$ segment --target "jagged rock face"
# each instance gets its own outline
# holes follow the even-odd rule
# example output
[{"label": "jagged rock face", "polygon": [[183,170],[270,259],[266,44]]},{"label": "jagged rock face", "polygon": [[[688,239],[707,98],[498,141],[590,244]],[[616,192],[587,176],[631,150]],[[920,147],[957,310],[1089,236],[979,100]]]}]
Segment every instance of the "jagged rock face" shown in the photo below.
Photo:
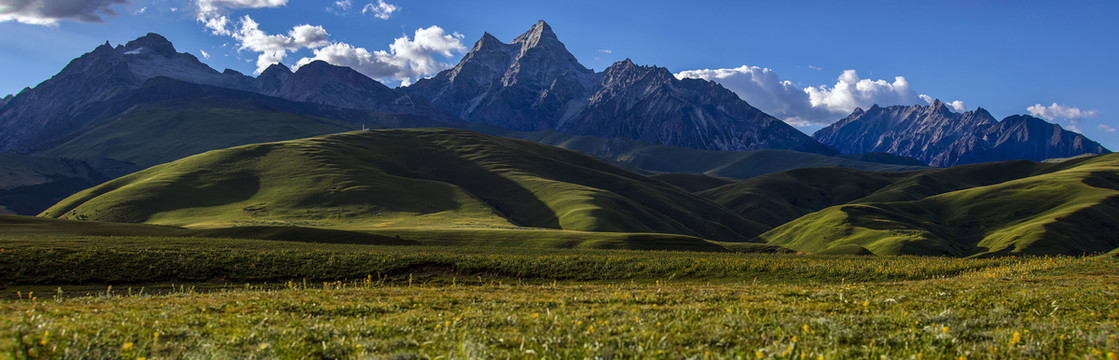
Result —
[{"label": "jagged rock face", "polygon": [[0,108],[0,151],[33,151],[36,145],[48,139],[83,129],[87,127],[81,114],[91,106],[137,88],[150,78],[164,76],[196,83],[229,87],[243,87],[250,83],[252,77],[224,75],[215,71],[188,54],[175,52],[174,47],[161,35],[149,34],[115,48],[107,43],[72,61],[59,73],[32,89],[22,91]]},{"label": "jagged rock face", "polygon": [[1081,134],[1065,130],[1058,125],[1030,116],[1015,114],[977,133],[970,134],[951,146],[931,161],[939,166],[1019,159],[1037,161],[1055,158],[1064,158],[1087,154],[1102,154],[1111,152],[1098,143],[1087,138]]},{"label": "jagged rock face", "polygon": [[106,43],[81,57],[70,62],[61,72],[30,90],[22,91],[6,103],[0,114],[0,150],[5,152],[32,147],[46,135],[59,131],[68,131],[81,125],[70,120],[90,104],[108,99],[136,86],[139,81],[128,69],[122,54]]},{"label": "jagged rock face", "polygon": [[262,94],[294,101],[317,103],[344,108],[393,113],[401,113],[421,115],[440,121],[455,121],[457,118],[436,106],[425,98],[396,91],[350,68],[332,65],[322,61],[315,61],[301,67],[294,73],[281,64],[275,64],[266,69],[255,81],[254,90]]},{"label": "jagged rock face", "polygon": [[457,121],[455,117],[421,97],[402,94],[350,69],[319,63],[310,64],[294,74],[282,65],[273,66],[256,79],[232,70],[217,72],[188,53],[178,53],[168,40],[157,34],[149,34],[114,48],[107,43],[72,61],[59,73],[35,87],[0,102],[0,152],[32,152],[38,150],[38,145],[76,133],[95,125],[90,122],[106,114],[88,114],[96,105],[138,89],[148,80],[158,77],[167,77],[191,83],[245,91],[258,92],[287,99],[373,111],[422,115],[441,121]]},{"label": "jagged rock face", "polygon": [[601,73],[595,73],[581,65],[559,40],[546,23],[541,21],[508,45],[486,33],[454,68],[442,72],[432,78],[419,81],[403,90],[428,97],[436,104],[468,121],[495,125],[521,131],[552,129],[570,133],[603,137],[621,137],[679,146],[711,150],[747,150],[769,148],[781,148],[823,153],[835,152],[784,123],[749,105],[732,92],[714,83],[696,80],[678,80],[664,68],[636,66],[629,60],[617,63]]},{"label": "jagged rock face", "polygon": [[651,142],[710,150],[746,150],[778,148],[820,153],[832,153],[831,149],[819,144],[783,122],[749,105],[732,92],[713,82],[694,79],[677,79],[666,69],[653,66],[637,66],[629,59],[616,63],[605,70],[595,92],[589,98],[587,103],[577,115],[563,121],[557,130],[574,134],[630,138]]},{"label": "jagged rock face", "polygon": [[468,121],[491,124],[515,130],[536,130],[553,128],[569,106],[576,106],[590,91],[597,78],[592,71],[582,66],[558,39],[548,24],[541,21],[508,45],[487,33],[483,36],[455,67],[442,72],[430,79],[423,79],[408,87],[404,91],[427,97],[441,107]]},{"label": "jagged rock face", "polygon": [[178,53],[170,42],[165,38],[157,34],[150,33],[144,36],[131,41],[122,46],[118,46],[114,49],[121,54],[129,69],[141,84],[152,77],[162,76],[193,83],[242,90],[248,90],[255,79],[236,72],[219,72],[202,63],[193,55],[186,53]]},{"label": "jagged rock face", "polygon": [[831,146],[844,153],[853,154],[871,152],[883,152],[916,158],[929,163],[946,148],[964,136],[998,122],[983,108],[961,114],[953,113],[942,101],[937,100],[929,106],[898,106],[880,107],[876,105],[865,111],[858,109],[847,117],[814,133],[813,138],[820,142]]},{"label": "jagged rock face", "polygon": [[852,154],[871,152],[883,152],[920,159],[933,166],[944,167],[972,163],[1021,159],[1037,161],[1055,157],[1066,157],[1089,153],[1109,152],[1099,144],[1040,119],[1024,116],[1013,116],[998,122],[982,107],[973,112],[955,113],[938,100],[929,106],[898,106],[880,107],[876,105],[867,110],[857,109],[849,116],[813,134],[813,138],[842,152]]}]

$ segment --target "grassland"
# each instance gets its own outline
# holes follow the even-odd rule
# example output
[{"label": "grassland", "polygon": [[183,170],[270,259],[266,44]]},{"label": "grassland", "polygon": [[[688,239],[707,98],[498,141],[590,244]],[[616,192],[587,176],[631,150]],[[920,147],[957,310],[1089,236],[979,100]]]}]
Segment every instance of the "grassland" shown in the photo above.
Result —
[{"label": "grassland", "polygon": [[908,181],[851,203],[830,207],[786,223],[762,235],[766,242],[800,251],[821,252],[833,247],[844,247],[848,251],[867,251],[877,254],[895,254],[899,253],[960,256],[988,256],[996,254],[1065,254],[1070,255],[1102,253],[1119,247],[1119,175],[1119,155],[1112,154],[1053,164],[1024,163],[1017,166],[1026,173],[1040,173],[1012,180],[929,195],[922,194],[934,186],[918,186],[920,181]]},{"label": "grassland", "polygon": [[1106,358],[1119,351],[1119,299],[1119,263],[1111,256],[966,259],[939,257],[871,257],[604,250],[380,246],[178,237],[20,236],[0,236],[0,273],[7,288],[0,303],[0,349],[15,358],[442,358],[879,358]]},{"label": "grassland", "polygon": [[413,129],[352,132],[283,142],[258,144],[213,151],[153,167],[103,184],[74,195],[45,211],[42,216],[69,219],[184,226],[200,228],[275,224],[355,230],[427,227],[481,229],[539,228],[584,231],[679,234],[723,241],[745,241],[744,232],[758,232],[756,223],[679,188],[626,171],[578,153],[525,141],[488,136],[462,130],[440,129]]}]

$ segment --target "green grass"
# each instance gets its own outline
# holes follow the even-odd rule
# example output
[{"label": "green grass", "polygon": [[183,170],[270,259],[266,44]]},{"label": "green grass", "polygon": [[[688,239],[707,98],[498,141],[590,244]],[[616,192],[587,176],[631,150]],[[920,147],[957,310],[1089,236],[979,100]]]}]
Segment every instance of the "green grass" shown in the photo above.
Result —
[{"label": "green grass", "polygon": [[[57,236],[53,237],[2,237],[0,259],[8,286],[0,303],[0,350],[18,359],[28,355],[52,358],[346,358],[611,358],[923,358],[927,359],[1104,358],[1119,350],[1119,310],[1114,295],[1119,289],[1119,265],[1113,257],[1087,257],[964,259],[937,257],[868,257],[599,250],[548,250],[378,246],[219,239]],[[165,286],[168,273],[181,285],[169,292]],[[214,276],[219,276],[233,287],[213,288]],[[125,277],[110,281],[90,274],[115,274]],[[38,288],[10,284],[41,284]],[[24,271],[12,272],[13,263]]]},{"label": "green grass", "polygon": [[251,145],[204,153],[128,175],[71,196],[44,212],[42,216],[69,219],[169,225],[200,228],[260,225],[286,225],[354,230],[409,228],[508,229],[534,228],[588,231],[679,234],[723,241],[741,241],[759,225],[719,206],[677,188],[617,168],[584,155],[526,141],[488,136],[461,130],[419,129],[352,132],[284,142]]},{"label": "green grass", "polygon": [[733,183],[736,180],[732,179],[715,177],[697,174],[676,173],[658,174],[651,175],[648,177],[674,185],[693,193],[726,185]]},{"label": "green grass", "polygon": [[816,281],[884,281],[926,279],[953,275],[1016,262],[1013,258],[971,260],[937,257],[902,257],[873,261],[860,257],[820,257],[786,254],[762,254],[777,250],[759,244],[745,250],[756,254],[725,252],[679,252],[594,249],[615,240],[608,238],[579,242],[572,249],[554,249],[504,244],[484,246],[456,243],[452,246],[400,246],[214,238],[145,236],[100,236],[7,234],[0,237],[0,282],[6,286],[29,285],[138,284],[176,282],[207,283],[283,282],[288,280],[333,281],[360,278],[393,276],[398,280],[410,273],[431,270],[440,276],[469,278],[494,275],[523,280],[566,280],[599,281],[627,279],[644,280],[680,278],[712,280],[750,278],[765,282]]},{"label": "green grass", "polygon": [[[1050,164],[1023,163],[1018,174],[1038,174],[1014,180],[921,197],[912,195],[933,192],[944,185],[922,177],[906,179],[908,187],[893,187],[853,203],[827,208],[782,225],[762,235],[768,243],[806,252],[821,252],[836,246],[860,246],[875,254],[915,254],[969,256],[986,256],[998,254],[1064,254],[1073,255],[1103,253],[1119,247],[1119,219],[1116,215],[1119,211],[1119,155],[1105,155],[1074,160],[1070,163]],[[896,201],[871,201],[892,198]]]},{"label": "green grass", "polygon": [[775,149],[747,151],[710,151],[647,143],[624,139],[608,139],[589,136],[577,136],[548,130],[536,132],[500,132],[495,135],[525,139],[586,153],[627,168],[659,173],[682,173],[701,174],[716,177],[737,178],[741,179],[800,168],[829,167],[851,168],[872,171],[898,171],[923,169],[928,167],[916,160],[880,153],[873,154],[829,156],[812,153]]},{"label": "green grass", "polygon": [[40,145],[41,153],[50,156],[93,160],[110,159],[131,162],[143,168],[164,163],[211,150],[255,143],[295,139],[367,128],[427,127],[442,124],[419,116],[339,109],[327,106],[289,101],[262,95],[192,84],[166,78],[156,78],[146,83],[141,91],[100,104],[100,112],[85,121],[90,127],[73,135],[62,137]]}]

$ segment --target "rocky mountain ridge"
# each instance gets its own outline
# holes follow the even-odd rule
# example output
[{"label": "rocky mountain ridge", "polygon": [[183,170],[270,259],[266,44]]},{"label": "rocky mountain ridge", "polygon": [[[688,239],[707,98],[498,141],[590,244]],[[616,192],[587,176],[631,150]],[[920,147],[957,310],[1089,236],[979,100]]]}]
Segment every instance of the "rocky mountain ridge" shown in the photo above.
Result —
[{"label": "rocky mountain ridge", "polygon": [[986,110],[980,107],[974,111],[955,113],[938,99],[929,105],[895,106],[882,107],[875,105],[866,110],[857,109],[850,115],[814,133],[813,138],[844,153],[853,154],[871,152],[882,152],[916,158],[936,167],[945,167],[972,163],[1020,159],[1036,161],[1087,154],[1110,153],[1106,148],[1080,134],[1065,130],[1059,126],[1031,116],[1017,115],[998,121]]},{"label": "rocky mountain ridge", "polygon": [[281,65],[274,66],[269,74],[254,78],[232,70],[218,72],[187,53],[179,53],[167,39],[157,34],[149,34],[113,48],[108,42],[73,60],[56,75],[32,88],[25,90],[0,102],[0,152],[32,152],[41,144],[79,132],[97,125],[95,121],[102,118],[95,108],[113,98],[140,89],[147,81],[157,77],[165,77],[196,84],[260,93],[285,99],[382,112],[420,115],[439,121],[459,121],[456,117],[440,109],[421,97],[401,93],[347,68],[316,61],[293,73]]},{"label": "rocky mountain ridge", "polygon": [[748,150],[774,148],[829,154],[834,152],[781,121],[751,106],[732,92],[713,82],[689,79],[678,80],[666,69],[653,66],[638,66],[628,59],[616,63],[597,74],[580,64],[559,40],[547,23],[540,21],[508,45],[486,33],[456,66],[402,89],[407,92],[426,96],[436,104],[468,121],[495,125],[522,131],[553,129],[570,134],[627,138],[670,145],[709,150]]}]

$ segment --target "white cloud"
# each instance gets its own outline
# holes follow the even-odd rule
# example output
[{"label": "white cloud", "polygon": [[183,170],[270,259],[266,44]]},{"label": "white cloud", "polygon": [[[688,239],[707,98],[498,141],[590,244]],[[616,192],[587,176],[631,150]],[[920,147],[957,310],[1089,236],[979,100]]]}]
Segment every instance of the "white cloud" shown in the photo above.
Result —
[{"label": "white cloud", "polygon": [[228,31],[229,19],[227,16],[222,15],[206,19],[200,21],[204,22],[204,26],[210,29],[214,35],[231,35],[231,31],[229,29]]},{"label": "white cloud", "polygon": [[812,70],[820,71],[824,69],[823,68],[818,66],[810,65],[807,66],[807,67]]},{"label": "white cloud", "polygon": [[1065,129],[1073,132],[1080,133],[1082,134],[1083,132],[1075,125],[1070,125],[1066,127],[1065,128]]},{"label": "white cloud", "polygon": [[[286,6],[288,0],[193,0],[198,21],[204,23],[205,26],[210,29],[214,35],[232,35],[232,33],[228,28],[230,21],[227,15],[229,9],[241,9],[270,8]],[[172,11],[177,10],[172,7]]]},{"label": "white cloud", "polygon": [[[935,100],[931,97],[914,91],[904,77],[896,77],[892,83],[884,80],[860,79],[855,70],[845,70],[834,87],[822,86],[800,88],[791,82],[780,78],[773,70],[754,66],[742,66],[734,69],[710,69],[685,71],[675,75],[679,78],[696,78],[714,81],[733,91],[750,104],[795,126],[827,125],[848,115],[857,107],[868,108],[876,103],[881,106],[898,105],[929,104]],[[966,111],[966,106],[961,100],[944,103],[957,112]]]},{"label": "white cloud", "polygon": [[611,54],[614,52],[610,49],[600,49],[599,52],[606,54]]},{"label": "white cloud", "polygon": [[374,51],[344,43],[337,42],[314,50],[314,56],[300,59],[296,68],[317,60],[322,60],[335,65],[350,67],[372,78],[383,81],[390,80],[398,80],[409,85],[413,79],[430,75],[451,66],[435,58],[436,56],[451,57],[458,53],[465,52],[466,48],[462,43],[463,35],[458,33],[448,34],[437,25],[416,30],[414,40],[404,36],[396,39],[389,47],[389,51],[378,50]]},{"label": "white cloud", "polygon": [[285,6],[289,0],[193,0],[197,9],[199,20],[207,19],[215,16],[224,15],[227,9],[240,9],[271,8]]},{"label": "white cloud", "polygon": [[946,104],[953,108],[955,112],[960,112],[960,113],[968,111],[966,106],[963,102],[959,100],[956,100],[951,102],[947,102]]},{"label": "white cloud", "polygon": [[351,9],[352,5],[352,4],[351,0],[340,0],[334,2],[334,6],[338,8],[339,10],[343,11],[347,11]]},{"label": "white cloud", "polygon": [[1111,133],[1115,133],[1117,130],[1114,128],[1105,124],[1099,124],[1098,127],[1101,130],[1105,132]]},{"label": "white cloud", "polygon": [[259,29],[259,24],[246,14],[241,18],[239,31],[229,34],[240,42],[239,50],[248,50],[260,53],[257,60],[255,73],[259,74],[270,65],[283,61],[288,52],[292,52],[306,48],[314,49],[329,45],[328,39],[329,35],[321,26],[299,25],[290,30],[287,35],[279,34],[269,34]]},{"label": "white cloud", "polygon": [[200,54],[204,57],[202,58],[208,59],[210,58],[210,54],[209,54],[204,50],[200,49]]},{"label": "white cloud", "polygon": [[1064,120],[1073,125],[1078,124],[1081,119],[1086,118],[1098,117],[1098,112],[1094,110],[1084,110],[1077,108],[1058,104],[1055,102],[1049,106],[1044,106],[1040,104],[1036,104],[1027,108],[1027,111],[1034,116],[1042,118],[1051,121]]},{"label": "white cloud", "polygon": [[861,79],[855,70],[845,70],[839,77],[837,83],[831,87],[824,85],[804,89],[808,94],[813,107],[824,107],[833,112],[849,113],[857,107],[866,108],[874,104],[886,105],[899,104],[917,104],[925,101],[910,86],[907,80],[901,76],[895,77],[892,83],[881,79],[877,80]]},{"label": "white cloud", "polygon": [[371,13],[376,17],[384,20],[389,19],[392,14],[398,10],[398,6],[391,4],[386,3],[384,0],[377,0],[376,4],[372,3],[365,5],[362,9],[362,14]]},{"label": "white cloud", "polygon": [[146,12],[147,8],[148,7],[142,7],[136,10],[136,14],[142,14]]},{"label": "white cloud", "polygon": [[104,21],[102,16],[113,16],[117,14],[112,6],[129,4],[129,0],[2,0],[0,4],[0,22],[15,21],[26,24],[45,25],[55,25],[62,20],[69,20],[86,23],[100,23]]}]

